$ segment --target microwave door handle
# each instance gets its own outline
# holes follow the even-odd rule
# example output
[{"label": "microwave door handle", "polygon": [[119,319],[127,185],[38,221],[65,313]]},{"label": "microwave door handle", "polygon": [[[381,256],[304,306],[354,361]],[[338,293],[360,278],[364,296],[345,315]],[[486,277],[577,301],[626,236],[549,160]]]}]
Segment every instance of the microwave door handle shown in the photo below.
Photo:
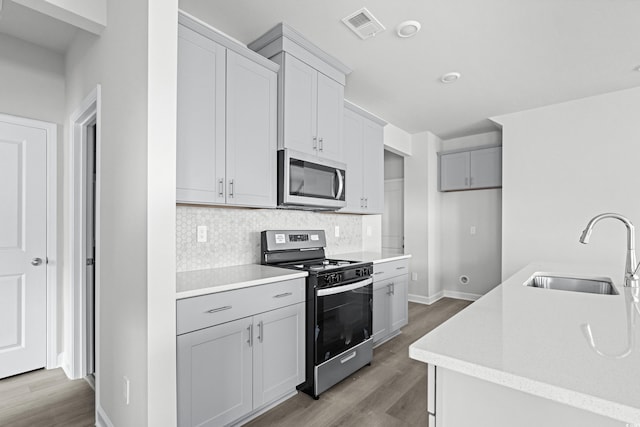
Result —
[{"label": "microwave door handle", "polygon": [[336,173],[338,180],[338,189],[335,197],[338,201],[339,200],[341,199],[344,188],[344,179],[342,175],[342,171],[340,169],[336,169]]},{"label": "microwave door handle", "polygon": [[369,278],[368,279],[354,283],[346,285],[333,287],[324,289],[317,290],[317,296],[320,297],[332,295],[346,292],[350,291],[364,287],[373,283],[373,279]]}]

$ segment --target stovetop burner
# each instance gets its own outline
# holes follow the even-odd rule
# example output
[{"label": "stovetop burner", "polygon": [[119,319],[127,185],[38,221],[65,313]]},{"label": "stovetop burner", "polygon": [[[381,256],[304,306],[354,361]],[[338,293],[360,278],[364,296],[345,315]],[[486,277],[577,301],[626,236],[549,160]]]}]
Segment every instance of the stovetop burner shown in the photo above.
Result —
[{"label": "stovetop burner", "polygon": [[329,259],[323,260],[316,260],[309,262],[305,262],[292,265],[297,269],[317,271],[328,270],[337,268],[358,263],[358,261],[339,260]]}]

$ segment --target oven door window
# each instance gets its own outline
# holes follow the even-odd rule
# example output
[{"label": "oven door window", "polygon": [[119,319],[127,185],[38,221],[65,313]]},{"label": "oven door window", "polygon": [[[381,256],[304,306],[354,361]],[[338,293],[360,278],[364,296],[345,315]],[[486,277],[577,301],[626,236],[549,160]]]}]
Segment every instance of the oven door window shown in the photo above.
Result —
[{"label": "oven door window", "polygon": [[363,342],[371,336],[372,320],[371,316],[372,302],[372,285],[370,284],[357,289],[327,296],[317,296],[316,311],[316,326],[315,330],[316,340],[315,364],[318,365],[347,350]]}]

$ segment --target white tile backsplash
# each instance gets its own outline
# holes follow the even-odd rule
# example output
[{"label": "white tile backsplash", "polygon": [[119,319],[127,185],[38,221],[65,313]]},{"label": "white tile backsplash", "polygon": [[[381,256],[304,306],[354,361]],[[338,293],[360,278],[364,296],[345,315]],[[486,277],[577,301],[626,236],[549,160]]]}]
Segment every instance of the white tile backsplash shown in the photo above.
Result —
[{"label": "white tile backsplash", "polygon": [[[176,224],[177,242],[177,272],[256,263],[260,263],[260,232],[264,230],[277,229],[324,229],[327,237],[327,255],[361,251],[363,247],[363,224],[361,215],[326,213],[279,209],[252,209],[212,207],[177,206]],[[197,243],[197,226],[208,226],[208,241],[203,243]],[[335,237],[335,225],[340,227],[339,237]]]}]

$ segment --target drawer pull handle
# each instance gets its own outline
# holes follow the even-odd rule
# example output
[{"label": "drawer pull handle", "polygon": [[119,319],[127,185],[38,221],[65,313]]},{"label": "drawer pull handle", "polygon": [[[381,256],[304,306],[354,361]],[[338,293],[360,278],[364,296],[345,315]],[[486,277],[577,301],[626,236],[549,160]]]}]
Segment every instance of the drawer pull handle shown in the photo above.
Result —
[{"label": "drawer pull handle", "polygon": [[232,306],[225,306],[223,307],[216,308],[209,310],[208,310],[204,313],[208,313],[210,314],[222,311],[228,310],[232,308]]},{"label": "drawer pull handle", "polygon": [[382,271],[377,271],[379,272],[375,272],[374,275],[377,275],[385,273]]},{"label": "drawer pull handle", "polygon": [[343,364],[356,357],[357,352],[355,350],[353,353],[348,356],[345,357],[340,360],[340,363]]},{"label": "drawer pull handle", "polygon": [[279,294],[274,296],[274,298],[281,298],[289,296],[293,295],[292,294],[292,292],[287,292],[285,293]]},{"label": "drawer pull handle", "polygon": [[397,267],[396,270],[401,270],[407,268],[404,266],[400,266],[402,267]]}]

